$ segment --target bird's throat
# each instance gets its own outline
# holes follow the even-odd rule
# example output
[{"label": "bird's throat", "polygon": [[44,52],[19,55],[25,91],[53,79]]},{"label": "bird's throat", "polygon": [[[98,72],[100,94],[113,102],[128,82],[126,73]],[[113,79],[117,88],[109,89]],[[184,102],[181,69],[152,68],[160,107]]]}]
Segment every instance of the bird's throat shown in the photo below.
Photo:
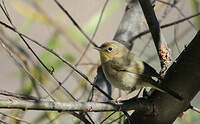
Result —
[{"label": "bird's throat", "polygon": [[102,54],[104,53],[100,54],[101,63],[104,63],[110,60],[111,58],[106,54]]}]

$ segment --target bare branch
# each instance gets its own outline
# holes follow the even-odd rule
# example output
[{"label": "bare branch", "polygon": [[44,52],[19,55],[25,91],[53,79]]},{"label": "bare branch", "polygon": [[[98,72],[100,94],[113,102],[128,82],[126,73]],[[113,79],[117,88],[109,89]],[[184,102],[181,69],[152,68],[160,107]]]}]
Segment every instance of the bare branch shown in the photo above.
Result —
[{"label": "bare branch", "polygon": [[10,124],[6,122],[5,122],[1,120],[0,119],[0,123],[5,124]]},{"label": "bare branch", "polygon": [[[182,19],[177,20],[173,22],[166,24],[160,26],[160,28],[165,28],[178,24],[190,19],[200,15],[200,12],[197,13]],[[146,30],[132,37],[129,41],[130,42],[132,42],[138,38],[139,38],[147,34],[148,33],[150,33],[150,30]]]},{"label": "bare branch", "polygon": [[113,112],[107,116],[104,120],[99,123],[102,124],[109,118],[114,114],[117,112],[115,111]]},{"label": "bare branch", "polygon": [[[179,14],[185,18],[186,18],[184,14],[181,10],[182,9],[179,9],[173,2],[173,4],[160,0],[155,0],[161,3],[163,3],[167,5],[175,8],[179,13]],[[189,20],[186,21],[197,31],[197,29],[193,23]]]},{"label": "bare branch", "polygon": [[0,90],[0,95],[2,95],[12,97],[19,99],[26,100],[38,100],[40,99],[36,97],[23,94],[19,94],[10,92],[4,90]]},{"label": "bare branch", "polygon": [[190,106],[190,109],[199,113],[200,113],[200,109],[196,107],[192,106]]},{"label": "bare branch", "polygon": [[161,74],[165,74],[164,73],[167,69],[169,65],[170,65],[172,61],[170,53],[170,49],[168,47],[164,37],[160,30],[160,25],[158,21],[154,11],[151,3],[150,0],[139,0],[141,6],[145,17],[151,33],[152,35],[153,40],[156,47],[156,49],[160,59],[161,69]]},{"label": "bare branch", "polygon": [[134,102],[130,103],[130,102],[118,104],[116,104],[105,102],[58,102],[43,100],[38,101],[32,100],[27,101],[23,100],[19,100],[11,99],[7,100],[4,99],[0,100],[0,108],[3,109],[12,109],[31,110],[37,110],[52,111],[65,112],[63,111],[70,112],[76,112],[74,111],[81,112],[96,112],[115,111],[119,111],[136,110],[151,113],[153,112],[153,105],[144,99],[134,99]]},{"label": "bare branch", "polygon": [[29,122],[20,118],[10,115],[0,112],[1,115],[6,116],[8,117],[16,120],[22,122],[29,124],[31,124],[31,122]]},{"label": "bare branch", "polygon": [[123,117],[125,115],[121,115],[121,116],[115,119],[108,123],[109,124],[113,124],[113,122],[115,122]]},{"label": "bare branch", "polygon": [[56,101],[55,100],[53,97],[52,95],[51,97],[51,95],[45,87],[42,87],[44,86],[40,84],[43,84],[39,82],[41,81],[39,81],[32,76],[26,68],[25,66],[24,68],[24,66],[19,58],[10,50],[5,42],[0,38],[0,43],[3,48],[7,51],[10,56],[14,61],[20,68],[21,69],[31,78],[29,79],[35,80],[38,85],[52,98],[52,100]]}]

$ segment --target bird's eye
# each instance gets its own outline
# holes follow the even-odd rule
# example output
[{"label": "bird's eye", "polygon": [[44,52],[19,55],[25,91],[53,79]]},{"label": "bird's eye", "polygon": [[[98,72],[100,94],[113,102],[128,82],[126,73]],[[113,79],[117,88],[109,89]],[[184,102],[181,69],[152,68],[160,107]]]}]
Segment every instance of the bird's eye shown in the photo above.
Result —
[{"label": "bird's eye", "polygon": [[110,52],[112,51],[112,47],[110,47],[107,49],[109,53]]}]

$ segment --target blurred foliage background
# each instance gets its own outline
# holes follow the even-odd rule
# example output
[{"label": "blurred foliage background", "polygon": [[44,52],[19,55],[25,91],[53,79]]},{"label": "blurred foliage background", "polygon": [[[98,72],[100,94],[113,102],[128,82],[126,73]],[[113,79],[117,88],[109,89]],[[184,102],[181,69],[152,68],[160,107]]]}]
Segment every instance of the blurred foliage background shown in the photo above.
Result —
[{"label": "blurred foliage background", "polygon": [[[88,45],[89,42],[86,39],[54,2],[51,0],[4,0],[13,23],[19,31],[36,40],[43,45],[54,50],[61,56],[74,65],[90,78],[92,81],[96,74],[96,70],[99,64],[99,57],[98,52]],[[22,62],[32,76],[40,82],[52,95],[57,101],[67,102],[68,101],[74,101],[66,91],[67,89],[78,101],[87,101],[91,87],[89,84],[76,73],[72,72],[71,68],[70,68],[60,60],[49,52],[36,45],[29,40],[28,43],[48,68],[54,70],[54,75],[59,81],[63,83],[63,87],[58,87],[58,83],[50,75],[38,61],[15,33],[1,26],[0,27],[0,36],[5,40],[12,51]],[[38,83],[31,79],[16,64],[2,47],[0,47],[0,72],[1,90],[3,90],[37,96],[44,98],[50,99],[49,95],[44,92],[38,85]],[[73,0],[61,1],[60,1],[64,8],[68,10],[73,18],[77,21],[86,33],[91,37],[98,23],[101,11],[105,3],[105,0]],[[191,40],[194,36],[196,32],[200,27],[200,17],[198,16],[190,20],[167,28],[162,30],[171,49],[172,56],[174,60]],[[112,40],[125,10],[126,0],[109,0],[105,10],[98,30],[93,40],[98,44]],[[195,13],[199,12],[199,0],[162,0],[168,3],[176,5],[172,6],[157,1],[155,4],[155,10],[161,25],[166,24],[191,15]],[[68,113],[30,111],[12,110],[2,110],[0,111],[26,120],[35,124],[46,123],[53,123],[57,124],[62,123],[66,123],[66,119],[70,123],[78,123],[78,120]],[[150,35],[150,33],[136,40],[133,51],[145,61],[149,63],[159,71],[159,63],[155,48]],[[199,124],[200,120],[199,113],[189,110],[181,117],[176,120],[175,124]],[[1,118],[10,123],[16,124],[21,122],[2,115]],[[195,98],[192,103],[195,107],[200,107],[200,98],[198,94]],[[0,20],[8,24],[9,24],[2,11],[0,11]],[[109,122],[118,117],[122,114],[118,112],[105,122]],[[144,30],[148,27],[144,22],[146,21],[142,19],[140,25],[144,25],[138,33]],[[116,92],[113,96],[118,97],[118,91],[113,91]],[[111,113],[106,113],[104,117],[108,116]],[[87,50],[84,55],[83,54],[85,50]]]}]

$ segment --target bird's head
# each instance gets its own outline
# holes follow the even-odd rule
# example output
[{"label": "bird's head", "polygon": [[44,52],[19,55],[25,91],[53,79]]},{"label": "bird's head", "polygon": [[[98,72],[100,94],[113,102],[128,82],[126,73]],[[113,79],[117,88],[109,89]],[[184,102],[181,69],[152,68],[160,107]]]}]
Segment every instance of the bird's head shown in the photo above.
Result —
[{"label": "bird's head", "polygon": [[106,62],[113,59],[114,58],[122,57],[125,53],[126,55],[127,50],[128,50],[125,46],[120,43],[113,41],[112,42],[108,42],[104,43],[99,47],[96,47],[94,48],[100,52],[100,57],[102,62]]}]

